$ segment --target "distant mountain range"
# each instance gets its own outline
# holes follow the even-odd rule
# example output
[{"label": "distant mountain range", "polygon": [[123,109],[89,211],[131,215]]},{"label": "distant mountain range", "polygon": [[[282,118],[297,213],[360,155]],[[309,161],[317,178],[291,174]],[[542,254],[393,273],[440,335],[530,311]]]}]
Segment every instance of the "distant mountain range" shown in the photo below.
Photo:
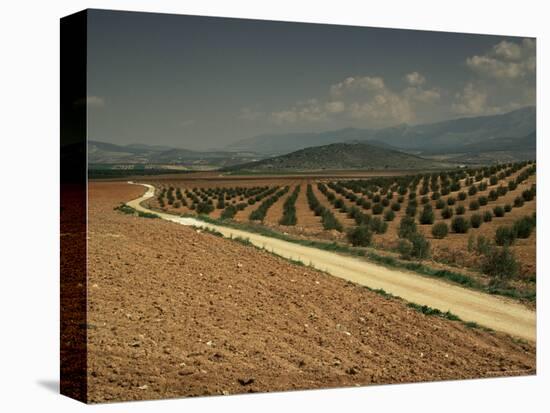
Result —
[{"label": "distant mountain range", "polygon": [[254,161],[266,157],[258,154],[248,152],[210,151],[196,151],[174,148],[166,146],[138,144],[123,145],[118,145],[97,141],[88,141],[88,162],[91,164],[154,164],[186,166],[190,168],[199,167],[217,168]]},{"label": "distant mountain range", "polygon": [[410,153],[435,155],[434,154],[454,153],[459,154],[501,150],[500,145],[508,151],[523,149],[522,140],[530,141],[529,150],[533,158],[535,148],[532,139],[536,130],[536,111],[534,107],[525,107],[505,114],[455,119],[435,123],[418,125],[401,125],[380,129],[360,129],[350,128],[318,133],[267,134],[241,140],[226,147],[227,150],[250,151],[265,154],[278,155],[309,147],[354,141],[376,141]]},{"label": "distant mountain range", "polygon": [[250,163],[224,168],[228,171],[266,172],[273,171],[310,171],[327,170],[412,169],[431,169],[435,168],[442,169],[456,167],[457,165],[452,163],[425,159],[418,156],[386,148],[382,145],[361,142],[353,143],[338,143],[307,148],[286,154]]},{"label": "distant mountain range", "polygon": [[442,162],[457,164],[482,164],[532,159],[536,159],[536,111],[534,107],[527,107],[499,115],[463,118],[422,125],[401,125],[380,129],[360,129],[350,128],[318,133],[268,134],[242,140],[228,146],[223,150],[197,151],[166,146],[141,144],[119,145],[97,141],[88,141],[88,159],[90,164],[115,165],[172,165],[189,169],[220,169],[243,165],[236,169],[253,168],[261,170],[278,169],[344,169],[395,168],[408,169],[413,167],[426,168]]}]

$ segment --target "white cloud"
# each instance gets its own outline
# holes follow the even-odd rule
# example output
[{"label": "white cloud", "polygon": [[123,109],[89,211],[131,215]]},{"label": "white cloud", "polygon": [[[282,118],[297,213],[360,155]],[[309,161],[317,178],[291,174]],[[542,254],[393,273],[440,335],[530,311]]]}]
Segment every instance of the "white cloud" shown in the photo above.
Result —
[{"label": "white cloud", "polygon": [[345,93],[354,92],[361,92],[368,91],[366,92],[379,91],[385,89],[385,85],[384,80],[380,77],[375,77],[366,76],[362,77],[348,77],[343,81],[338,83],[331,86],[330,91],[331,96],[337,97],[341,96]]},{"label": "white cloud", "polygon": [[[325,109],[325,105],[320,104],[316,99],[310,99],[306,101],[297,102],[296,105],[289,109],[271,113],[270,117],[273,122],[277,124],[291,123],[295,123],[299,121],[312,122],[317,122],[327,120],[327,112]],[[336,107],[332,107],[332,109],[339,109]]]},{"label": "white cloud", "polygon": [[455,101],[452,105],[451,108],[454,113],[465,116],[476,116],[498,114],[508,112],[524,106],[522,103],[515,101],[508,101],[501,105],[494,105],[490,103],[490,94],[484,89],[482,85],[475,85],[472,83],[468,83],[465,87],[463,91],[459,92],[455,95]]},{"label": "white cloud", "polygon": [[525,39],[519,42],[500,41],[484,54],[472,56],[466,59],[466,65],[474,75],[466,84],[461,92],[455,93],[455,98],[450,109],[455,113],[468,116],[473,115],[483,115],[501,113],[519,108],[523,106],[535,104],[535,96],[536,46],[533,39]]},{"label": "white cloud", "polygon": [[441,98],[441,94],[440,90],[436,89],[424,89],[420,87],[408,87],[403,91],[403,95],[412,101],[414,101],[427,104],[431,103],[435,103],[437,101]]},{"label": "white cloud", "polygon": [[535,44],[532,39],[525,39],[520,43],[516,43],[504,41],[497,44],[487,53],[483,55],[475,55],[466,59],[466,66],[476,73],[487,77],[506,81],[525,78],[534,76],[536,67]]},{"label": "white cloud", "polygon": [[519,60],[522,55],[522,51],[521,46],[515,43],[506,41],[502,41],[493,47],[493,52],[495,56],[501,58],[505,60]]},{"label": "white cloud", "polygon": [[424,76],[419,73],[415,71],[406,75],[405,78],[406,82],[411,86],[415,87],[416,86],[420,86],[424,84],[426,80]]},{"label": "white cloud", "polygon": [[415,115],[408,100],[396,94],[390,93],[384,94],[378,94],[368,101],[363,103],[355,102],[350,105],[350,116],[355,119],[367,120],[373,126],[389,125],[397,123],[404,123],[414,121]]},{"label": "white cloud", "polygon": [[486,112],[487,94],[476,89],[472,83],[468,83],[465,87],[463,91],[456,94],[456,101],[452,105],[452,109],[455,113],[463,115],[474,115],[481,114]]},{"label": "white cloud", "polygon": [[357,76],[349,77],[329,87],[329,98],[323,103],[316,99],[312,99],[302,102],[297,102],[293,107],[271,113],[271,120],[278,124],[304,122],[317,122],[342,117],[366,122],[370,127],[380,127],[392,125],[397,123],[412,122],[416,120],[415,106],[431,105],[440,99],[440,90],[422,87],[426,80],[424,76],[417,72],[413,72],[404,76],[409,86],[402,90],[396,91],[389,88],[383,78],[378,76]]},{"label": "white cloud", "polygon": [[345,103],[341,101],[330,101],[325,104],[326,111],[330,113],[339,113],[344,112],[345,108]]}]

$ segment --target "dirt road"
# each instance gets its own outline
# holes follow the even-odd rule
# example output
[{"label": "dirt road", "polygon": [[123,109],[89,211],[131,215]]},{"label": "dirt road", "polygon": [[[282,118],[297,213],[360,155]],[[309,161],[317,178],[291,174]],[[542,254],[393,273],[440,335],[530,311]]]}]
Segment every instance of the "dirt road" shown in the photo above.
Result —
[{"label": "dirt road", "polygon": [[147,187],[146,193],[141,197],[126,204],[139,211],[152,212],[164,219],[184,225],[189,225],[206,228],[220,232],[224,237],[248,239],[251,243],[283,257],[298,260],[330,274],[374,289],[383,289],[410,302],[425,305],[445,311],[450,311],[466,321],[472,321],[484,326],[532,341],[536,341],[536,316],[535,312],[512,300],[489,295],[460,287],[438,280],[403,271],[392,269],[363,260],[317,249],[249,232],[208,223],[192,218],[176,216],[149,210],[141,205],[142,202],[154,196],[154,187],[146,184],[139,184]]}]

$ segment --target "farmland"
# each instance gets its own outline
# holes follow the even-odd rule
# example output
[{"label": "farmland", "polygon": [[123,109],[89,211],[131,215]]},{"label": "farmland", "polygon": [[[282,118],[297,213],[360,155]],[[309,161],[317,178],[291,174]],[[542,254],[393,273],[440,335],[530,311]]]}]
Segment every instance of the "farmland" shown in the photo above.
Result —
[{"label": "farmland", "polygon": [[[117,205],[143,195],[143,187],[122,182],[93,182],[89,184],[90,198],[88,326],[88,397],[91,402],[99,402],[346,386],[534,374],[536,370],[535,344],[458,321],[451,313],[405,302],[382,291],[375,291],[303,265],[297,265],[263,250],[187,226],[176,225],[165,220],[127,214]],[[264,181],[264,186],[290,189],[268,208],[264,220],[275,227],[294,228],[306,224],[300,212],[308,207],[305,188],[301,188],[296,199],[297,225],[284,226],[278,223],[285,211],[284,205],[302,179]],[[242,222],[267,199],[268,195],[240,212]],[[313,213],[308,218],[317,223],[317,231],[331,234],[331,230],[324,230]],[[219,182],[211,184],[191,182],[201,188],[220,186]],[[258,182],[250,181],[245,187],[256,187]],[[227,186],[235,186],[235,182],[226,182]],[[288,202],[286,211],[293,211]]]},{"label": "farmland", "polygon": [[[348,173],[266,176],[224,176],[217,174],[205,174],[149,178],[142,180],[156,187],[155,196],[147,206],[152,209],[180,215],[194,215],[228,225],[237,225],[259,231],[263,228],[301,240],[314,240],[375,251],[385,257],[408,261],[425,261],[435,268],[458,270],[492,291],[534,298],[536,255],[536,165],[530,161],[467,169],[455,169],[450,171],[413,173],[409,171],[375,174]],[[503,272],[493,267],[508,259],[511,266],[510,274]]]}]

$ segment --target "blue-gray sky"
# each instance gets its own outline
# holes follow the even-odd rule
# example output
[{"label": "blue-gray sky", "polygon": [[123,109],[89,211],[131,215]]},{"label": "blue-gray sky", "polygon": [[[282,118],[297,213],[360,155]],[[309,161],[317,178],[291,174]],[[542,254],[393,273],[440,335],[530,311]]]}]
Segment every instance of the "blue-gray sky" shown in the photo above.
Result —
[{"label": "blue-gray sky", "polygon": [[192,149],[221,148],[240,139],[266,133],[323,131],[345,127],[376,128],[404,123],[415,124],[465,116],[501,113],[535,103],[535,40],[497,36],[386,29],[141,13],[90,10],[88,24],[88,76],[89,138],[119,144],[140,143],[168,145]]}]

